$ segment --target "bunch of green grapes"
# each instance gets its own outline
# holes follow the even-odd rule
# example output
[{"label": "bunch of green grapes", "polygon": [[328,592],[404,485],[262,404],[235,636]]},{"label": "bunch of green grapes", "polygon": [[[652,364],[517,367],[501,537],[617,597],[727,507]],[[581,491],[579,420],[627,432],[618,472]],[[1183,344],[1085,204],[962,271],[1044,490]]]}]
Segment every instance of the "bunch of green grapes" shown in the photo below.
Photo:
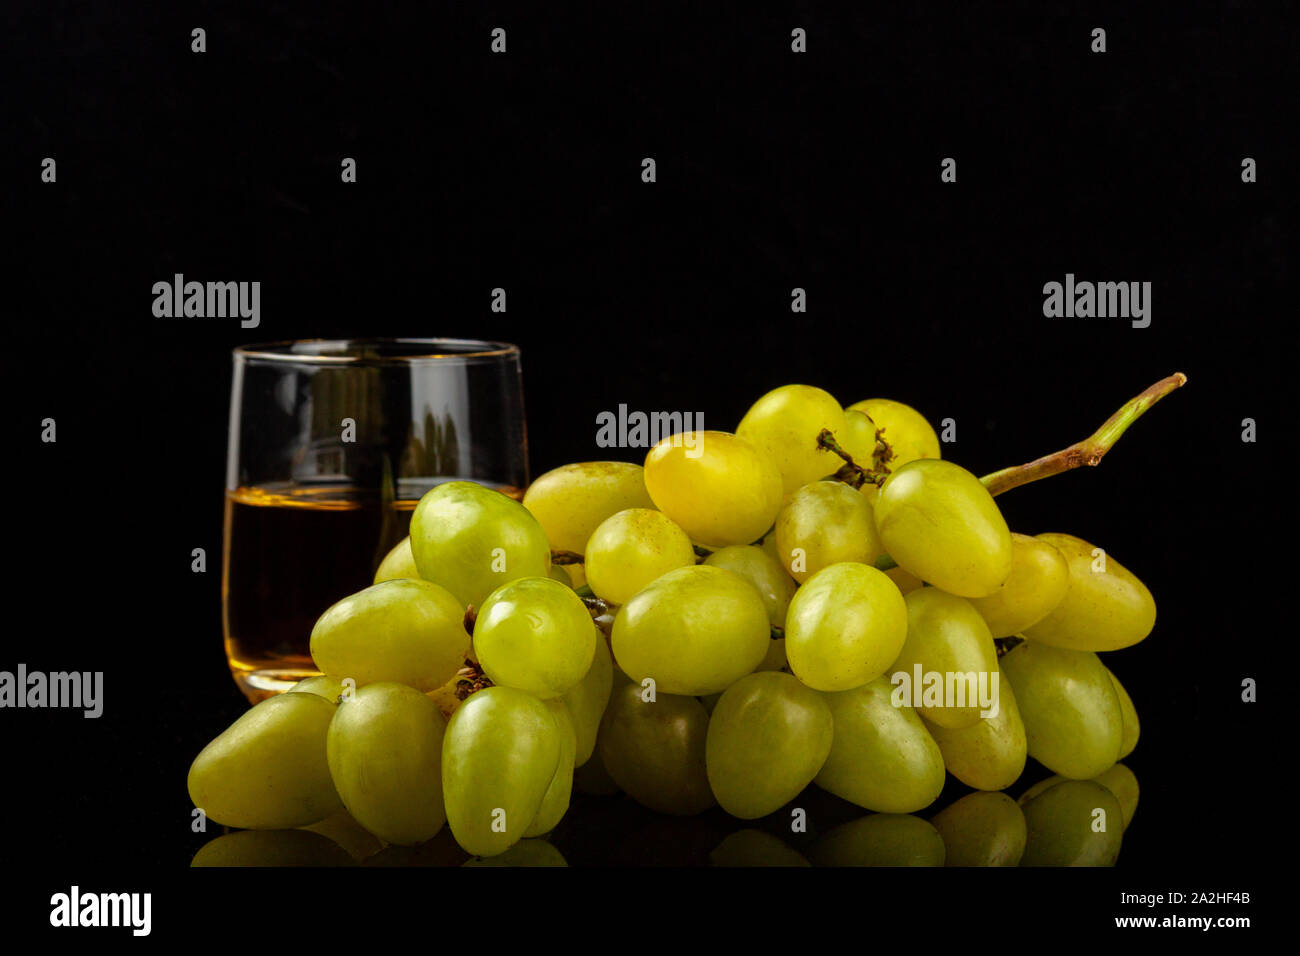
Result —
[{"label": "bunch of green grapes", "polygon": [[[897,401],[870,399],[845,407],[822,389],[790,384],[760,397],[735,430],[669,436],[637,464],[592,461],[562,466],[537,479],[520,502],[466,481],[438,485],[418,503],[408,536],[382,560],[371,586],[325,609],[310,635],[318,676],[255,706],[199,754],[189,772],[190,797],[211,821],[264,835],[231,834],[206,847],[195,864],[230,865],[247,859],[380,860],[408,847],[449,862],[564,865],[549,836],[563,821],[577,792],[593,800],[618,794],[662,815],[685,817],[716,808],[740,820],[805,817],[810,784],[870,813],[849,825],[818,827],[805,855],[763,830],[739,829],[709,855],[716,865],[1102,865],[1113,863],[1137,802],[1137,778],[1119,761],[1135,750],[1140,726],[1130,696],[1097,655],[1136,644],[1155,626],[1155,600],[1137,577],[1087,541],[1064,534],[1015,535],[980,478],[942,457],[936,433],[918,411]],[[1002,792],[1021,780],[1030,757],[1053,774],[1014,800]],[[973,791],[925,820],[950,776]]]}]

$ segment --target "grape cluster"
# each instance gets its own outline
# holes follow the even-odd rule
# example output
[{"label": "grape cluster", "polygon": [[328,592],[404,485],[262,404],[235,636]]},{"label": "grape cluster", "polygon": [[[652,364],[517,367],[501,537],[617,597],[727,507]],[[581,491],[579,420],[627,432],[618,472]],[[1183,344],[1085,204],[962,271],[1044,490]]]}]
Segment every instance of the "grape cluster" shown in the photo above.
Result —
[{"label": "grape cluster", "polygon": [[[1140,580],[1099,548],[1070,534],[1014,535],[984,481],[942,457],[934,430],[914,408],[879,398],[844,407],[821,388],[790,384],[760,398],[735,429],[665,438],[638,464],[593,461],[559,467],[534,481],[521,502],[469,482],[450,482],[428,491],[413,513],[410,535],[383,560],[372,586],[326,609],[311,634],[311,653],[322,674],[254,707],[200,753],[188,774],[191,799],[212,821],[247,830],[314,828],[323,833],[343,810],[373,845],[422,845],[445,830],[476,863],[563,863],[543,839],[565,817],[573,789],[626,795],[663,815],[694,815],[717,805],[736,818],[755,821],[790,805],[811,784],[874,813],[823,833],[810,854],[820,864],[1101,865],[1113,863],[1137,801],[1136,777],[1120,762],[1137,744],[1139,721],[1126,690],[1097,655],[1141,642],[1155,626],[1155,601]],[[770,834],[744,829],[715,849],[717,862],[807,862]],[[949,774],[975,791],[929,819],[911,816],[936,801]],[[1030,756],[1055,774],[1013,800],[1002,792],[1019,780]],[[206,862],[228,863],[239,851],[209,846]],[[240,832],[241,845],[256,849],[258,835]]]}]

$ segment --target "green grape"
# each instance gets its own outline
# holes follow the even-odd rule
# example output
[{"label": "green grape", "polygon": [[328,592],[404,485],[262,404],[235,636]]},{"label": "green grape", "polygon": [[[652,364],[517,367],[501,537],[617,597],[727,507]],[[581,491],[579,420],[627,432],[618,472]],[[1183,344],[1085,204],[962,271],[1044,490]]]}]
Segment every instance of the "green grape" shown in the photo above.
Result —
[{"label": "green grape", "polygon": [[378,584],[389,580],[420,579],[420,575],[416,566],[410,540],[409,534],[388,552],[376,570],[372,584]]},{"label": "green grape", "polygon": [[885,673],[904,645],[907,628],[907,608],[901,593],[885,574],[867,565],[846,562],[825,567],[801,586],[792,600],[786,617],[785,650],[792,671],[805,685],[821,691],[839,691],[861,686]]},{"label": "green grape", "polygon": [[983,597],[994,593],[1011,572],[1013,551],[1010,531],[990,493],[973,474],[952,463],[936,459],[919,459],[902,466],[889,476],[879,494],[874,511],[882,545],[897,564],[933,586],[962,597]]},{"label": "green grape", "polygon": [[562,696],[569,713],[576,733],[575,767],[582,767],[592,756],[601,720],[609,699],[613,684],[613,664],[607,642],[603,634],[597,630],[595,640],[595,653],[586,675]]},{"label": "green grape", "polygon": [[1125,764],[1117,763],[1111,768],[1094,778],[1094,782],[1101,784],[1114,795],[1120,805],[1124,829],[1127,829],[1135,814],[1139,798],[1139,787],[1136,775]]},{"label": "green grape", "polygon": [[588,584],[596,595],[614,604],[623,605],[647,585],[669,571],[695,564],[694,548],[686,533],[664,514],[653,509],[628,509],[611,516],[597,527],[587,544],[585,564]]},{"label": "green grape", "polygon": [[442,753],[445,723],[434,702],[419,691],[401,684],[381,682],[362,687],[339,705],[330,726],[326,743],[331,777],[344,806],[364,828],[389,844],[416,845],[434,837],[446,821],[442,791]]},{"label": "green grape", "polygon": [[722,548],[713,552],[705,559],[704,564],[733,572],[751,583],[758,591],[768,612],[769,621],[774,626],[783,627],[790,601],[798,585],[776,558],[762,547],[750,545],[736,545]]},{"label": "green grape", "polygon": [[599,796],[609,796],[619,793],[620,789],[606,769],[599,751],[599,737],[596,748],[589,760],[580,767],[576,768],[574,774],[573,789],[581,793]]},{"label": "green grape", "polygon": [[942,837],[946,847],[945,865],[951,867],[968,867],[1017,866],[1025,849],[1027,834],[1025,818],[1018,804],[1004,793],[983,791],[967,794],[931,818],[931,823]]},{"label": "green grape", "polygon": [[716,431],[705,431],[664,439],[650,450],[645,460],[645,483],[654,504],[696,541],[710,548],[752,543],[765,533],[771,526],[782,504],[781,474],[752,444],[734,435]]},{"label": "green grape", "polygon": [[326,736],[336,706],[312,693],[287,693],[264,700],[250,709],[199,753],[189,771],[187,784],[191,801],[213,822],[244,829],[278,829],[298,827],[318,822],[343,807],[330,777],[326,753]]},{"label": "green grape", "polygon": [[760,830],[746,829],[731,833],[709,853],[709,864],[719,867],[807,867],[811,865],[806,858],[778,838]]},{"label": "green grape", "polygon": [[[844,426],[835,436],[841,448],[850,455],[856,465],[868,470],[874,470],[877,440],[876,436],[877,426],[863,411],[846,409],[844,413]],[[860,490],[864,491],[875,486],[869,483]]]},{"label": "green grape", "polygon": [[483,858],[473,858],[461,865],[467,867],[567,867],[567,862],[561,853],[554,845],[543,839],[528,838],[520,841],[499,855]]},{"label": "green grape", "polygon": [[614,688],[602,725],[597,745],[602,762],[614,782],[640,804],[661,813],[683,816],[699,813],[714,805],[715,800],[709,785],[706,768],[706,736],[709,717],[704,708],[694,697],[660,693],[651,701],[643,700],[641,688],[633,683]]},{"label": "green grape", "polygon": [[474,693],[456,710],[447,726],[442,753],[444,799],[448,822],[458,844],[474,856],[496,856],[521,839],[535,818],[559,766],[563,735],[550,709],[542,701],[520,690],[494,685]]},{"label": "green grape", "polygon": [[956,729],[949,729],[927,723],[927,728],[937,743],[948,771],[964,784],[978,790],[995,791],[1008,787],[1020,777],[1026,763],[1027,745],[1025,729],[1010,681],[999,671],[998,694],[998,714],[982,719],[972,726]]},{"label": "green grape", "polygon": [[525,838],[537,837],[549,832],[560,822],[569,807],[573,781],[576,746],[576,734],[573,721],[563,700],[547,700],[545,704],[552,715],[560,736],[560,754],[557,768],[536,815],[524,834]]},{"label": "green grape", "polygon": [[191,867],[202,868],[223,867],[343,867],[355,865],[355,860],[341,847],[323,835],[299,829],[281,829],[277,830],[242,830],[219,836],[205,844],[192,858]]},{"label": "green grape", "polygon": [[612,651],[617,664],[635,683],[653,677],[660,692],[694,696],[722,691],[735,681],[754,670],[769,651],[770,625],[764,604],[756,589],[741,577],[723,569],[704,565],[694,565],[668,572],[642,590],[618,611],[612,630]]},{"label": "green grape", "polygon": [[811,783],[830,752],[833,732],[831,711],[823,698],[792,676],[781,672],[762,672],[743,677],[724,692],[712,712],[707,731],[706,764],[709,783],[721,808],[741,819],[754,819],[778,810]]},{"label": "green grape", "polygon": [[462,606],[479,606],[490,593],[505,584],[523,577],[546,577],[550,566],[550,544],[542,527],[527,509],[502,493],[471,482],[455,481],[439,485],[423,495],[411,518],[411,544],[420,577],[445,587]]},{"label": "green grape", "polygon": [[890,469],[895,470],[917,459],[941,459],[939,441],[933,429],[925,418],[913,408],[903,403],[886,399],[867,399],[850,405],[847,410],[862,412],[874,422],[875,426],[883,431],[882,437],[890,447],[893,454],[888,463]]},{"label": "green grape", "polygon": [[343,808],[320,822],[300,828],[326,837],[341,847],[355,860],[360,862],[381,851],[385,844],[376,836],[365,829]]},{"label": "green grape", "polygon": [[908,813],[930,805],[942,790],[946,776],[941,751],[912,707],[893,705],[891,684],[883,677],[853,690],[824,695],[832,713],[834,731],[830,753],[814,781],[824,790],[864,808],[887,813]]},{"label": "green grape", "polygon": [[1025,641],[1010,650],[1001,660],[1002,669],[1013,689],[1025,727],[1029,755],[1054,772],[1073,779],[1089,779],[1109,768],[1118,758],[1122,737],[1122,720],[1119,700],[1107,671],[1094,653],[1067,650]]},{"label": "green grape", "polygon": [[802,385],[786,385],[769,392],[752,405],[737,427],[736,434],[754,445],[765,458],[775,466],[781,477],[784,493],[789,493],[809,482],[835,472],[843,462],[835,454],[818,446],[818,436],[824,428],[838,435],[844,427],[843,409],[835,398],[820,388]]},{"label": "green grape", "polygon": [[577,590],[587,585],[585,569],[585,565],[581,563],[577,563],[561,567],[566,571],[571,586]]},{"label": "green grape", "polygon": [[891,668],[891,681],[909,691],[910,702],[922,717],[939,727],[958,729],[980,723],[985,707],[997,701],[998,669],[996,648],[984,620],[968,601],[934,588],[921,588],[904,597],[908,617],[906,641]]},{"label": "green grape", "polygon": [[1027,830],[1026,848],[1021,860],[1021,866],[1113,866],[1118,856],[1123,832],[1123,814],[1117,798],[1102,785],[1089,780],[1063,780],[1022,804]]},{"label": "green grape", "polygon": [[548,573],[548,577],[558,582],[571,589],[574,589],[573,578],[563,565],[553,564]]},{"label": "green grape", "polygon": [[1012,565],[1010,575],[992,594],[981,598],[972,598],[971,602],[984,618],[994,639],[1013,636],[1043,619],[1060,603],[1066,592],[1069,574],[1068,565],[1060,551],[1047,541],[1012,532]]},{"label": "green grape", "polygon": [[876,813],[836,827],[826,833],[813,847],[811,858],[815,866],[880,866],[889,867],[944,866],[946,852],[943,838],[931,824],[920,818],[906,814]]},{"label": "green grape", "polygon": [[403,683],[426,692],[445,684],[463,665],[471,643],[464,627],[464,607],[445,589],[428,581],[403,579],[373,585],[332,605],[317,621],[310,636],[310,651],[316,666],[328,676],[337,680],[352,678],[358,686],[381,681]]},{"label": "green grape", "polygon": [[592,663],[598,634],[584,603],[573,590],[550,578],[530,577],[512,581],[493,592],[479,610],[474,626],[474,649],[481,667],[493,683],[526,691],[542,699],[558,697],[582,680]]},{"label": "green grape", "polygon": [[777,518],[775,531],[778,551],[791,575],[802,584],[818,571],[833,564],[844,562],[873,563],[882,552],[870,502],[859,492],[839,481],[814,481],[799,488],[790,497]]},{"label": "green grape", "polygon": [[588,540],[597,527],[610,516],[626,509],[654,507],[646,488],[641,465],[623,462],[602,461],[568,464],[547,472],[535,480],[526,491],[522,503],[541,525],[553,549],[585,554]]},{"label": "green grape", "polygon": [[1140,722],[1131,697],[1116,676],[1107,667],[1107,670],[1119,701],[1122,727],[1122,736],[1121,745],[1117,759],[1121,760],[1128,756],[1136,747],[1140,734]]},{"label": "green grape", "polygon": [[340,695],[345,691],[341,681],[324,675],[320,675],[299,681],[286,692],[291,693],[311,693],[321,697],[333,703],[337,702]]},{"label": "green grape", "polygon": [[1112,557],[1079,538],[1064,534],[1047,533],[1037,537],[1058,548],[1069,565],[1068,584],[1064,597],[1045,618],[1023,631],[1023,637],[1039,643],[1080,651],[1110,651],[1130,646],[1143,640],[1153,629],[1156,617],[1155,602],[1150,592],[1142,582]]}]

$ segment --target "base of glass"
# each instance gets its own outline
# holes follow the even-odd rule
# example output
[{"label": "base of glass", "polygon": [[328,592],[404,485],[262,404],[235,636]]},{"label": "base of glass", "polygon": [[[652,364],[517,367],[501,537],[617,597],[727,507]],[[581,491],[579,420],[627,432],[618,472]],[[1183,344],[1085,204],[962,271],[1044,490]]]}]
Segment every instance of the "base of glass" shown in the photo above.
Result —
[{"label": "base of glass", "polygon": [[232,668],[231,673],[242,693],[254,704],[287,691],[300,681],[307,678],[319,675],[319,671],[302,668],[268,668],[249,670],[239,670]]}]

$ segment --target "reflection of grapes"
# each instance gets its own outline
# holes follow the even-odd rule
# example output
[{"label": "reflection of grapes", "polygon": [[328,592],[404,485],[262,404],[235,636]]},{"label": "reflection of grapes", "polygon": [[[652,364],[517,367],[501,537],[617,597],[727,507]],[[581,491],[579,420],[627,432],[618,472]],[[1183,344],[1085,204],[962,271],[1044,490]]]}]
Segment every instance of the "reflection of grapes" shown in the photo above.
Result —
[{"label": "reflection of grapes", "polygon": [[[196,856],[193,865],[459,865],[565,866],[571,801],[598,801],[621,791],[648,811],[705,821],[722,814],[766,822],[726,835],[678,818],[679,830],[645,827],[631,841],[661,843],[675,831],[713,865],[1110,865],[1138,805],[1138,779],[1120,762],[1139,743],[1139,719],[1129,693],[1096,654],[1144,640],[1155,624],[1155,601],[1134,574],[1086,541],[1065,534],[1012,535],[992,494],[1079,463],[1081,454],[1052,456],[981,479],[942,457],[933,429],[912,407],[878,398],[844,409],[823,390],[792,384],[768,393],[748,410],[736,433],[704,432],[664,439],[638,464],[590,461],[554,469],[529,487],[522,503],[468,482],[451,482],[430,490],[413,513],[411,535],[384,557],[371,586],[327,608],[312,631],[312,654],[322,674],[252,708],[199,754],[189,772],[190,798],[215,822],[250,830],[217,838]],[[810,785],[874,813],[849,823],[823,819]],[[1130,404],[1084,447],[1094,462],[1145,406]],[[1019,781],[1029,756],[1055,773],[1014,800],[1000,792]],[[976,791],[923,820],[950,774]],[[780,836],[802,814],[813,823],[806,841]]]}]

